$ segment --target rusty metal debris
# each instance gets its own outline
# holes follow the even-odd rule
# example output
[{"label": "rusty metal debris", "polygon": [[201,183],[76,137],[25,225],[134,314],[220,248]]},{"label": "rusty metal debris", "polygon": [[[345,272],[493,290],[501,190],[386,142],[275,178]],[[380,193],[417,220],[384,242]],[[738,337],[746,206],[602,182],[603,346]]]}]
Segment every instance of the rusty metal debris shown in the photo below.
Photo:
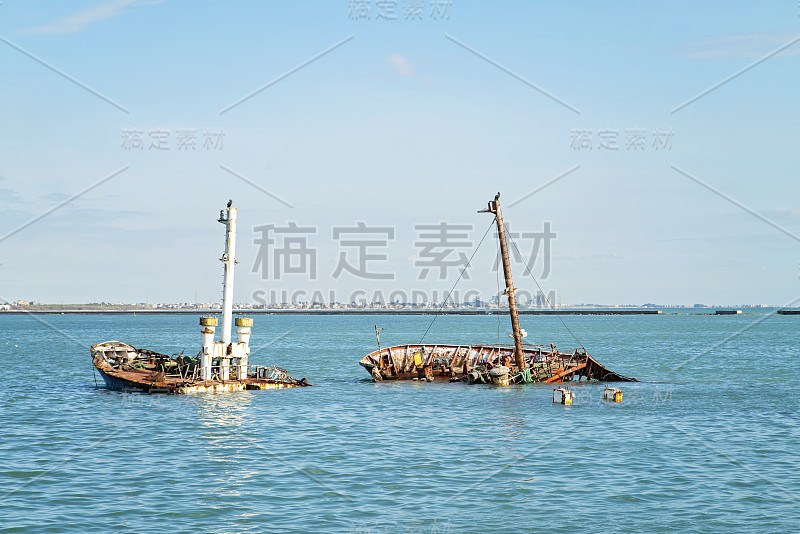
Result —
[{"label": "rusty metal debris", "polygon": [[400,345],[384,348],[380,347],[379,328],[375,326],[379,349],[363,357],[359,362],[376,381],[389,380],[417,380],[430,381],[439,380],[460,381],[472,384],[491,384],[502,385],[537,382],[553,383],[577,380],[593,380],[611,382],[637,380],[611,371],[587,354],[584,348],[575,349],[571,352],[559,352],[552,343],[547,349],[544,345],[525,345],[522,340],[528,334],[520,327],[504,224],[498,194],[483,212],[494,214],[499,238],[506,286],[504,293],[508,296],[509,311],[512,327],[513,345],[462,345],[420,344]]}]

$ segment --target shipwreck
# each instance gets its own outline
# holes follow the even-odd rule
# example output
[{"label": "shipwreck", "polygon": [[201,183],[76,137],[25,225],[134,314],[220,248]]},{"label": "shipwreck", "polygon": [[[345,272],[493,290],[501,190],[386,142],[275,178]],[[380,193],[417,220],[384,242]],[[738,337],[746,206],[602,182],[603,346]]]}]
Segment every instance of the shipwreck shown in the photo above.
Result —
[{"label": "shipwreck", "polygon": [[231,333],[233,322],[233,282],[234,278],[237,210],[229,200],[226,209],[222,210],[218,221],[226,226],[225,250],[221,259],[224,266],[222,311],[222,322],[219,341],[214,341],[219,317],[209,316],[200,318],[202,342],[200,350],[195,357],[180,355],[170,356],[147,349],[142,349],[117,341],[108,341],[91,346],[92,364],[109,389],[175,394],[212,391],[233,391],[310,386],[305,378],[299,379],[292,378],[285,369],[273,366],[250,365],[250,339],[253,320],[248,317],[235,317],[237,340],[232,342]]},{"label": "shipwreck", "polygon": [[506,287],[504,293],[508,299],[508,308],[512,329],[513,345],[487,344],[409,344],[380,348],[379,327],[375,326],[379,349],[365,356],[358,361],[376,381],[391,380],[421,380],[425,381],[444,380],[474,384],[486,383],[500,385],[527,383],[556,383],[583,380],[592,380],[606,382],[633,382],[638,380],[611,371],[589,355],[583,346],[568,352],[561,352],[553,345],[525,345],[522,339],[528,335],[520,326],[508,250],[506,235],[498,193],[493,201],[488,202],[488,208],[478,213],[492,213],[495,218]]}]

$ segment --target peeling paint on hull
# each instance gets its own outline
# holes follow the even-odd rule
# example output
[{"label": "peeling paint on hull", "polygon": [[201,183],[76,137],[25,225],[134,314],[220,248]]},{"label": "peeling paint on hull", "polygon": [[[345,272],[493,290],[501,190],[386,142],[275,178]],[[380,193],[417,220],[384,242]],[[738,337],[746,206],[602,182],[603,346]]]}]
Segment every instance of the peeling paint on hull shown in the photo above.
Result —
[{"label": "peeling paint on hull", "polygon": [[309,386],[305,379],[298,380],[291,377],[282,369],[278,368],[257,367],[254,373],[241,380],[200,380],[178,374],[169,374],[159,370],[165,362],[176,361],[168,356],[147,350],[138,349],[120,342],[106,342],[91,346],[91,352],[94,366],[99,373],[108,389],[122,391],[135,391],[149,393],[183,394],[209,392],[230,392],[248,390],[274,389]]},{"label": "peeling paint on hull", "polygon": [[581,348],[568,353],[558,352],[554,347],[528,346],[523,350],[527,369],[521,373],[513,364],[514,346],[480,345],[398,345],[377,350],[362,358],[359,362],[376,381],[387,380],[435,380],[464,381],[472,383],[490,383],[489,370],[502,364],[510,368],[510,383],[531,382],[553,383],[584,379],[611,382],[637,381],[636,379],[624,376],[609,370],[590,356]]}]

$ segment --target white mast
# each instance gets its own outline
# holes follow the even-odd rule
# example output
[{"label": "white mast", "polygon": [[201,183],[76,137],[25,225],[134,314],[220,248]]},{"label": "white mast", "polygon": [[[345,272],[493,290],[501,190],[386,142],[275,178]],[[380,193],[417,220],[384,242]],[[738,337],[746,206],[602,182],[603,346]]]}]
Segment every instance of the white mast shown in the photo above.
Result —
[{"label": "white mast", "polygon": [[[222,310],[223,314],[221,332],[221,340],[225,345],[229,344],[231,340],[232,320],[233,296],[234,267],[236,262],[235,257],[235,246],[236,230],[237,208],[232,207],[232,201],[228,201],[227,210],[222,210],[221,209],[219,222],[226,225],[226,242],[225,251],[221,259],[224,265],[223,297]],[[227,211],[227,217],[225,213]]]},{"label": "white mast", "polygon": [[[202,344],[200,367],[200,378],[205,381],[217,379],[225,383],[231,379],[231,363],[238,365],[233,376],[234,380],[247,380],[250,330],[252,318],[238,318],[236,322],[238,337],[238,342],[231,342],[232,321],[234,269],[237,262],[235,258],[235,248],[237,208],[232,207],[232,201],[228,201],[227,208],[220,211],[219,222],[226,225],[226,235],[225,248],[221,260],[224,266],[222,314],[222,325],[220,333],[221,341],[215,342],[214,337],[218,319],[214,317],[200,317]],[[212,364],[215,359],[219,365],[215,368]]]}]

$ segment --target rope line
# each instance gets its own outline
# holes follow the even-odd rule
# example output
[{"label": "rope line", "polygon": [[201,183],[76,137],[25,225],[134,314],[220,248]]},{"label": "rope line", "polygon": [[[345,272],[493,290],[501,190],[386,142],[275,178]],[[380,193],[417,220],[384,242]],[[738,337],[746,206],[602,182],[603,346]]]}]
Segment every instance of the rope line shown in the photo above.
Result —
[{"label": "rope line", "polygon": [[[542,289],[535,277],[532,273],[529,265],[525,262],[527,273],[533,280],[546,302],[555,313],[556,316],[565,328],[572,336],[579,345],[584,351],[586,350],[583,344],[566,324],[561,317]],[[524,258],[521,254],[519,249],[516,243],[511,236],[508,226],[503,223],[506,230],[506,234],[511,241],[520,258]]]},{"label": "rope line", "polygon": [[499,350],[501,343],[501,328],[500,305],[501,294],[499,276],[500,265],[501,259],[500,243],[499,239],[495,241],[497,244],[496,259],[497,263],[496,276],[497,290],[496,294],[497,314],[497,333],[498,341],[497,345]]},{"label": "rope line", "polygon": [[421,344],[437,318],[440,314],[450,297],[453,291],[467,269],[478,250],[488,234],[491,228],[495,223],[494,219],[490,224],[467,263],[462,270],[458,278],[448,293],[445,299],[420,340],[419,344]]}]

